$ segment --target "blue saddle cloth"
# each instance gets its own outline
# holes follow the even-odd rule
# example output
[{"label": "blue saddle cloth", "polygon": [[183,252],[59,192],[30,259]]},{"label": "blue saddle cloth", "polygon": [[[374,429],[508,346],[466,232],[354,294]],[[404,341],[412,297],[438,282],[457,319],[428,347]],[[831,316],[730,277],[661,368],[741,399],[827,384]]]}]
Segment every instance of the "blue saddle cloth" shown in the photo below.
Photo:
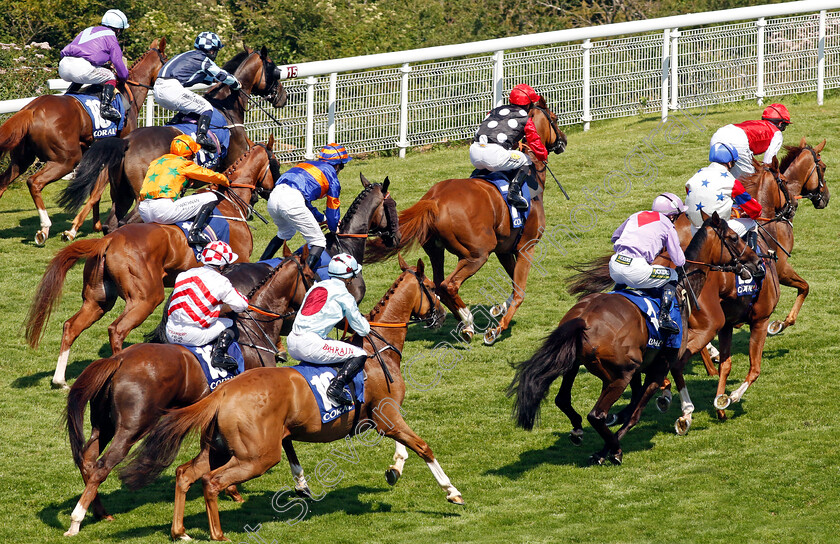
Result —
[{"label": "blue saddle cloth", "polygon": [[[222,218],[213,216],[210,220],[207,226],[202,231],[212,241],[220,240],[226,243],[230,243],[230,227],[229,222]],[[184,221],[175,224],[180,227],[186,238],[192,225],[192,221]],[[197,259],[204,247],[194,246],[192,248]]]},{"label": "blue saddle cloth", "polygon": [[[216,169],[227,154],[230,143],[230,129],[222,128],[227,126],[228,122],[222,113],[214,108],[211,118],[210,128],[208,132],[208,136],[217,141],[219,152],[215,153],[202,149],[196,154],[195,162],[201,166],[212,169]],[[178,113],[166,126],[171,126],[192,137],[195,138],[197,125],[197,117],[193,114],[183,115]]]},{"label": "blue saddle cloth", "polygon": [[[740,276],[736,274],[736,282],[737,296],[751,296],[752,298],[756,298],[760,291],[763,281],[764,276],[758,278],[752,277],[748,280],[743,280]],[[766,268],[763,261],[761,261],[759,266],[766,272]]]},{"label": "blue saddle cloth", "polygon": [[93,127],[93,135],[95,139],[99,139],[109,137],[114,137],[125,126],[125,116],[126,108],[123,102],[121,94],[116,94],[111,104],[120,113],[121,117],[120,121],[117,123],[102,118],[100,114],[100,99],[98,95],[84,94],[69,94],[69,96],[79,101],[83,106],[91,119]]},{"label": "blue saddle cloth", "polygon": [[[490,182],[499,190],[503,198],[507,201],[508,189],[511,182],[509,176],[515,176],[517,170],[494,172],[482,169],[476,169],[471,174],[470,178],[481,179]],[[519,228],[523,226],[528,217],[531,207],[530,189],[527,183],[523,183],[522,190],[522,196],[528,203],[528,208],[523,212],[508,204],[512,228]]]},{"label": "blue saddle cloth", "polygon": [[238,342],[233,342],[226,353],[236,361],[238,366],[236,372],[230,372],[214,367],[210,364],[212,351],[214,343],[203,346],[183,346],[194,354],[198,360],[204,373],[211,391],[213,390],[220,384],[231,379],[244,371],[244,359]]},{"label": "blue saddle cloth", "polygon": [[658,319],[660,308],[661,289],[638,290],[634,289],[625,289],[610,292],[610,294],[617,294],[623,296],[635,304],[645,316],[649,335],[647,346],[654,349],[667,348],[680,348],[682,339],[682,318],[679,306],[676,302],[672,305],[670,316],[678,324],[680,331],[676,334],[666,336],[664,345],[659,330],[659,323]]},{"label": "blue saddle cloth", "polygon": [[[291,368],[299,372],[307,381],[318,404],[322,423],[327,423],[348,412],[354,410],[354,406],[336,406],[325,395],[330,382],[336,376],[336,370],[329,366],[302,363]],[[360,403],[364,403],[364,371],[359,371],[352,380],[355,387],[356,398]],[[345,386],[345,391],[349,390]]]}]

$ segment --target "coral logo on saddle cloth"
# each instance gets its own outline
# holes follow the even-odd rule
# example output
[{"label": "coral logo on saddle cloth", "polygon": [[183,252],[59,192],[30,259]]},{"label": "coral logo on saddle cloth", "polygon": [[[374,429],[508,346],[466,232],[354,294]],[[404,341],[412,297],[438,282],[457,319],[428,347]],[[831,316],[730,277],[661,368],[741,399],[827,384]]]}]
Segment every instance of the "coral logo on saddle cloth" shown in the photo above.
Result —
[{"label": "coral logo on saddle cloth", "polygon": [[658,319],[660,308],[661,289],[650,289],[643,291],[632,289],[613,291],[609,293],[622,295],[636,305],[645,316],[649,336],[647,347],[657,349],[662,347],[673,348],[679,348],[682,340],[682,318],[678,304],[672,304],[670,316],[680,327],[680,333],[665,336],[664,343],[659,330],[659,323]]},{"label": "coral logo on saddle cloth", "polygon": [[125,108],[120,94],[118,94],[112,102],[112,106],[121,114],[121,120],[117,123],[102,118],[100,111],[100,99],[92,95],[74,95],[69,95],[81,103],[90,117],[93,125],[93,137],[97,139],[116,136],[119,130],[123,128],[125,120]]},{"label": "coral logo on saddle cloth", "polygon": [[[322,423],[327,423],[348,412],[354,410],[354,406],[338,406],[332,403],[327,396],[326,392],[331,380],[335,377],[336,371],[331,367],[320,365],[301,364],[290,368],[299,372],[307,381],[318,404]],[[353,379],[357,399],[360,403],[364,403],[364,371],[356,374]],[[345,393],[349,390],[346,386]]]},{"label": "coral logo on saddle cloth", "polygon": [[213,346],[213,343],[202,346],[183,346],[194,354],[199,362],[208,384],[211,391],[215,389],[220,384],[231,379],[244,371],[244,359],[239,344],[234,341],[228,349],[227,354],[237,362],[237,371],[229,372],[215,367],[210,364]]}]

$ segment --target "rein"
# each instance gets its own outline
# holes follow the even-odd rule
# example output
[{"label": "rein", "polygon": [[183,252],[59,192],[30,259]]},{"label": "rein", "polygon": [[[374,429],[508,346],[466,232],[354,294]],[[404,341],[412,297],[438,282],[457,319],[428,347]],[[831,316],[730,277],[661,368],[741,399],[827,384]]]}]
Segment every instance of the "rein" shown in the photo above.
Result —
[{"label": "rein", "polygon": [[818,183],[817,192],[801,196],[803,198],[807,198],[813,202],[821,200],[823,191],[825,184],[823,169],[819,167],[821,160],[819,155],[810,145],[806,145],[805,149],[807,149],[812,155],[814,162],[813,166],[804,180],[803,189],[816,169],[818,177]]}]

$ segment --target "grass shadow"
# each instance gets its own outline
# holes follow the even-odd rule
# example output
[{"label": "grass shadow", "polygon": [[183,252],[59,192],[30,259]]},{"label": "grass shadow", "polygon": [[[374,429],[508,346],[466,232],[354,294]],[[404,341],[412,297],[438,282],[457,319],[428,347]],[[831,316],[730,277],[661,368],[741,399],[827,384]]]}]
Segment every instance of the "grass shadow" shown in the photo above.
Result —
[{"label": "grass shadow", "polygon": [[[54,374],[54,370],[48,370],[24,376],[15,379],[10,385],[12,388],[21,389],[39,386],[41,381],[45,378],[51,378]],[[93,360],[88,358],[87,360],[78,360],[68,365],[65,374],[67,379],[76,379],[81,373]]]}]

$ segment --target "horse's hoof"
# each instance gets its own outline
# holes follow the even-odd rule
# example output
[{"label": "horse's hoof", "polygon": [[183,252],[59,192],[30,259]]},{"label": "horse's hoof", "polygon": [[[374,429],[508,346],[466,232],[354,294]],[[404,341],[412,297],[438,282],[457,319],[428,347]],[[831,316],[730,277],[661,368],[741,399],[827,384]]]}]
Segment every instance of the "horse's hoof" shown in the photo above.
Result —
[{"label": "horse's hoof", "polygon": [[727,418],[726,412],[722,410],[718,410],[716,413],[719,421],[725,421]]},{"label": "horse's hoof", "polygon": [[485,345],[489,346],[494,344],[496,340],[500,337],[502,331],[498,328],[494,328],[487,331],[484,335],[483,340]]},{"label": "horse's hoof", "polygon": [[191,541],[192,539],[187,533],[183,533],[179,535],[173,534],[171,536],[172,540],[174,540]]},{"label": "horse's hoof", "polygon": [[52,389],[64,390],[68,390],[70,389],[66,382],[62,381],[61,382],[51,381],[50,385]]},{"label": "horse's hoof", "polygon": [[386,481],[391,486],[395,486],[400,477],[400,472],[393,468],[389,468],[385,473]]},{"label": "horse's hoof", "polygon": [[62,241],[66,242],[70,242],[74,241],[76,234],[70,231],[64,231],[61,235],[61,237]]},{"label": "horse's hoof", "polygon": [[575,429],[570,432],[569,437],[570,440],[573,445],[578,446],[582,445],[583,429]]},{"label": "horse's hoof", "polygon": [[614,465],[619,466],[622,464],[623,458],[623,452],[620,451],[616,453],[610,454],[608,458],[610,462]]},{"label": "horse's hoof", "polygon": [[447,497],[447,500],[451,503],[461,506],[462,506],[466,505],[461,495],[454,495],[456,496]]},{"label": "horse's hoof", "polygon": [[245,502],[244,499],[238,491],[226,491],[226,493],[230,499],[231,499],[235,502],[241,504]]},{"label": "horse's hoof", "polygon": [[460,335],[467,343],[471,342],[474,335],[474,331],[471,329],[465,328],[460,331]]},{"label": "horse's hoof", "polygon": [[724,410],[731,404],[731,400],[729,396],[725,394],[718,394],[714,400],[714,407],[719,410]]},{"label": "horse's hoof", "polygon": [[39,230],[35,235],[34,241],[37,246],[44,246],[48,237],[48,233],[43,230]]},{"label": "horse's hoof", "polygon": [[672,402],[672,396],[670,391],[665,391],[661,396],[656,399],[656,405],[659,411],[663,413],[668,411]]},{"label": "horse's hoof", "polygon": [[768,334],[772,336],[776,335],[782,332],[786,327],[784,321],[775,320],[768,325]]},{"label": "horse's hoof", "polygon": [[306,486],[302,488],[295,488],[295,492],[297,496],[301,498],[306,499],[315,500],[310,489],[308,486]]},{"label": "horse's hoof", "polygon": [[71,522],[71,526],[64,534],[65,537],[71,537],[77,535],[79,532],[80,527],[80,523],[76,522]]},{"label": "horse's hoof", "polygon": [[490,315],[495,318],[500,316],[504,314],[507,310],[507,304],[500,304],[492,307],[490,311]]},{"label": "horse's hoof", "polygon": [[608,414],[608,415],[605,421],[605,424],[610,427],[619,424],[619,419],[617,415],[615,414]]},{"label": "horse's hoof", "polygon": [[685,436],[691,426],[692,420],[689,416],[682,416],[676,420],[675,425],[675,429],[676,433],[680,436]]},{"label": "horse's hoof", "polygon": [[287,362],[288,358],[288,354],[285,350],[275,354],[275,362],[278,363],[283,363]]}]

